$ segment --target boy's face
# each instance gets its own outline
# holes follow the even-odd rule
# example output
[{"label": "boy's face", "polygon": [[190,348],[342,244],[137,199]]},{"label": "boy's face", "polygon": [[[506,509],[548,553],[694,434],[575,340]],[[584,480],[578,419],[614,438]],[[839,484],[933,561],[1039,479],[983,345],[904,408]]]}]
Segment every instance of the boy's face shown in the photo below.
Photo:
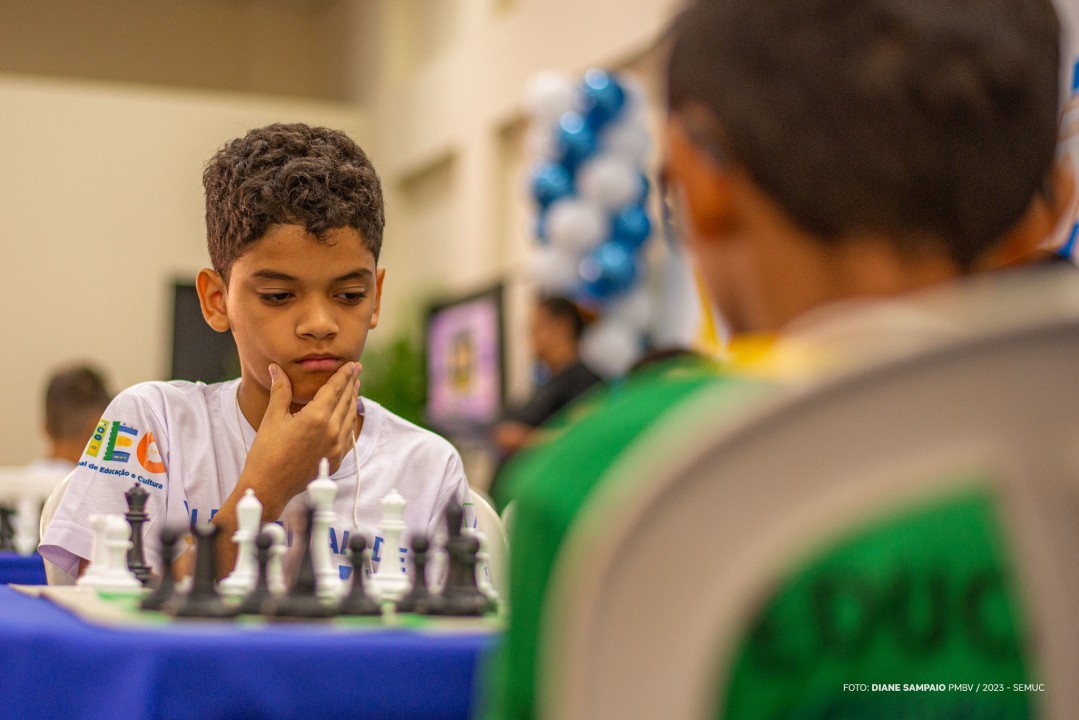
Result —
[{"label": "boy's face", "polygon": [[[233,264],[227,286],[209,281],[206,293],[200,276],[199,288],[208,322],[216,329],[231,328],[237,346],[246,393],[268,397],[271,383],[268,367],[273,362],[283,369],[292,384],[293,410],[307,403],[340,366],[361,356],[369,329],[377,326],[384,270],[377,269],[374,257],[365,246],[359,232],[352,228],[341,228],[329,231],[327,242],[320,242],[298,225],[274,225]],[[214,295],[215,286],[223,290]]]}]

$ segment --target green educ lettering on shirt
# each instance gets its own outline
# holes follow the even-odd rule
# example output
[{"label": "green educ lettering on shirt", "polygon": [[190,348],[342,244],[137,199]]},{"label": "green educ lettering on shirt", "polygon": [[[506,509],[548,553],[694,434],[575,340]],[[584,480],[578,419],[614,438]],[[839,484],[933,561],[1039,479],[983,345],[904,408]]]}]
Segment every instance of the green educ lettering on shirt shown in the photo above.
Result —
[{"label": "green educ lettering on shirt", "polygon": [[1033,717],[1033,696],[1027,693],[976,693],[974,683],[1029,683],[1029,672],[1024,657],[1021,609],[1011,579],[1007,555],[991,499],[984,492],[969,492],[892,515],[861,530],[799,567],[780,585],[755,620],[735,658],[716,713],[722,720],[939,720],[1018,720]]}]

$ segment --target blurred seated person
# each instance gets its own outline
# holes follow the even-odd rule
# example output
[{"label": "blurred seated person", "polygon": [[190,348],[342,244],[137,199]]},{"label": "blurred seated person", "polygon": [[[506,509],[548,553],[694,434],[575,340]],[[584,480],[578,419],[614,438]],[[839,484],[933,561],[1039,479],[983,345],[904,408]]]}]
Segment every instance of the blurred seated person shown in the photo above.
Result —
[{"label": "blurred seated person", "polygon": [[530,329],[530,339],[535,357],[548,373],[548,379],[538,387],[524,404],[509,408],[501,421],[494,427],[493,440],[504,460],[524,447],[536,441],[536,429],[576,398],[601,382],[601,378],[580,359],[580,338],[585,326],[585,319],[579,307],[569,299],[557,296],[547,296],[539,299],[533,312]]},{"label": "blurred seated person", "polygon": [[41,505],[53,490],[76,465],[101,416],[111,399],[101,372],[88,365],[74,365],[55,371],[48,380],[45,396],[45,431],[48,441],[48,448],[44,456],[24,465],[4,469],[0,476],[0,505],[17,513],[18,535],[28,544],[19,550],[29,552],[37,540],[37,516]]}]

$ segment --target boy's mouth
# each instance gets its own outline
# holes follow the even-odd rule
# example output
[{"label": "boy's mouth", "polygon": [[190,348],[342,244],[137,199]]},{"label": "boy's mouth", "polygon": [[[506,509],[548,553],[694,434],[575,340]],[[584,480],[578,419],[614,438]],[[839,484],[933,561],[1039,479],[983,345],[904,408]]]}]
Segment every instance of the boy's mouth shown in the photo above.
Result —
[{"label": "boy's mouth", "polygon": [[310,372],[332,372],[337,370],[344,362],[339,356],[325,355],[309,355],[299,359],[296,363],[303,369]]}]

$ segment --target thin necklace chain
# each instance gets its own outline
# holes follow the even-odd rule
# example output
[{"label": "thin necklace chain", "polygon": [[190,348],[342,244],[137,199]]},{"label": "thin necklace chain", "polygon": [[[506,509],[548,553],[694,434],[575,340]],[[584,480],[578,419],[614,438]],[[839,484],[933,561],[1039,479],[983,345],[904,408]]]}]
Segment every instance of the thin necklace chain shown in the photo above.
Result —
[{"label": "thin necklace chain", "polygon": [[[356,447],[357,444],[354,430],[350,430],[351,451],[353,456],[355,473],[355,484],[354,501],[352,511],[353,526],[358,529],[359,525],[358,508],[360,497],[360,474],[358,457]],[[246,465],[246,460],[249,450],[244,435],[238,398],[239,386],[237,386],[237,391],[234,397],[234,407],[239,435],[244,453],[244,462]]]}]

